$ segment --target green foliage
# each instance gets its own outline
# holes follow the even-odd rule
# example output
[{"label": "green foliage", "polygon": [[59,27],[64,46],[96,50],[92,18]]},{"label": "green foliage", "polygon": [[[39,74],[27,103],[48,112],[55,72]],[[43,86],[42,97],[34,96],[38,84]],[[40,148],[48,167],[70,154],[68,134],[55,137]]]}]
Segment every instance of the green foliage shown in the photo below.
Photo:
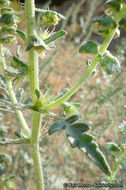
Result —
[{"label": "green foliage", "polygon": [[7,170],[6,169],[4,166],[0,165],[0,175],[1,175],[5,174]]},{"label": "green foliage", "polygon": [[112,174],[111,173],[109,166],[104,156],[98,147],[98,146],[93,140],[93,136],[89,135],[91,134],[85,133],[89,130],[89,126],[85,123],[73,123],[80,117],[76,115],[74,115],[70,117],[69,118],[64,120],[60,120],[56,122],[50,127],[49,131],[49,135],[50,135],[55,132],[61,130],[65,128],[68,139],[70,142],[73,148],[77,147],[78,148],[83,152],[96,164],[108,175]]},{"label": "green foliage", "polygon": [[14,26],[14,25],[19,23],[20,22],[20,18],[17,16],[9,14],[4,14],[0,17],[0,21],[1,25],[2,23],[10,26]]},{"label": "green foliage", "polygon": [[62,15],[54,11],[47,11],[49,10],[45,11],[44,12],[41,16],[40,19],[40,24],[51,25],[57,25],[58,23],[61,19],[65,19],[66,18]]},{"label": "green foliage", "polygon": [[126,29],[126,18],[122,18],[124,19],[121,19],[119,23],[122,28]]},{"label": "green foliage", "polygon": [[93,23],[98,23],[99,24],[99,28],[102,27],[110,27],[115,28],[116,26],[116,24],[114,20],[109,16],[104,14],[104,15],[94,18],[90,21]]},{"label": "green foliage", "polygon": [[99,50],[98,44],[96,42],[89,40],[91,41],[85,42],[87,43],[82,44],[79,50],[79,53],[84,53],[97,54],[98,52],[98,48]]},{"label": "green foliage", "polygon": [[26,51],[28,51],[32,48],[35,50],[39,51],[40,50],[41,51],[45,49],[48,50],[50,49],[48,47],[42,39],[38,39],[33,36],[32,35],[31,40],[26,49]]},{"label": "green foliage", "polygon": [[3,6],[9,6],[11,2],[9,1],[11,0],[0,0],[0,5]]},{"label": "green foliage", "polygon": [[106,144],[108,148],[109,151],[118,152],[120,150],[117,144],[113,142],[107,142]]},{"label": "green foliage", "polygon": [[[102,45],[90,40],[82,44],[79,50],[80,53],[89,53],[95,55],[94,60],[87,60],[87,69],[71,89],[65,88],[58,93],[57,96],[51,96],[50,93],[39,90],[39,72],[38,61],[39,56],[43,58],[45,53],[52,48],[54,48],[53,42],[66,35],[66,31],[60,30],[54,34],[51,27],[57,25],[61,19],[66,19],[62,15],[54,11],[39,9],[34,9],[32,2],[26,0],[26,7],[19,12],[11,8],[5,6],[10,6],[10,1],[4,0],[0,0],[1,7],[0,10],[1,15],[0,18],[0,46],[2,71],[4,75],[0,75],[0,83],[2,87],[0,89],[0,103],[1,101],[0,111],[4,112],[17,113],[23,131],[15,131],[16,139],[6,137],[9,128],[2,124],[0,128],[0,146],[5,146],[14,144],[25,145],[32,151],[32,157],[34,165],[37,182],[38,189],[44,189],[43,184],[39,183],[42,179],[40,158],[38,149],[39,143],[39,138],[42,137],[40,145],[44,146],[43,140],[46,136],[47,132],[47,128],[41,129],[41,119],[43,115],[43,123],[45,127],[53,116],[54,117],[59,118],[51,126],[48,131],[48,134],[51,135],[55,132],[64,130],[66,132],[66,136],[77,155],[77,148],[87,155],[106,175],[110,175],[109,181],[113,180],[124,155],[124,151],[126,146],[124,142],[123,142],[118,145],[113,142],[106,143],[108,148],[103,150],[114,158],[114,162],[115,166],[112,172],[106,158],[101,150],[101,146],[95,142],[95,137],[87,132],[91,129],[87,123],[91,123],[90,116],[94,112],[98,113],[100,109],[114,94],[122,88],[117,87],[114,91],[104,94],[97,98],[97,105],[94,110],[92,109],[90,114],[86,113],[83,118],[85,122],[81,121],[77,122],[80,118],[80,114],[78,110],[81,106],[81,104],[68,101],[80,88],[85,83],[89,76],[95,72],[99,62],[102,63],[98,65],[110,76],[116,72],[120,72],[120,66],[119,62],[107,49],[112,39],[119,37],[120,33],[118,27],[125,27],[125,14],[126,10],[125,5],[125,1],[107,0],[106,2],[108,9],[104,15],[92,19],[91,21],[96,28],[97,33],[105,37],[105,40]],[[28,59],[20,55],[19,49],[17,49],[16,55],[8,56],[5,55],[4,44],[12,43],[17,41],[16,35],[18,34],[26,43],[26,50],[29,55]],[[7,172],[6,166],[11,160],[10,156],[0,153],[0,174],[4,176],[0,181],[0,184],[4,185],[5,187],[14,188],[13,181],[12,183],[13,177],[6,177],[3,175]],[[24,90],[21,88],[17,88],[14,93],[12,86],[12,82],[18,81],[28,75],[29,75],[29,84],[31,91],[31,98],[26,96],[26,100],[22,100]],[[32,130],[28,127],[21,111],[27,110],[33,111],[33,121]],[[27,36],[23,30],[19,30],[17,24],[22,20],[16,15],[21,15],[21,19],[25,13],[25,15],[27,26]],[[26,160],[26,167],[29,172],[32,166],[29,155],[22,152],[21,160]],[[62,114],[67,118],[59,119],[62,117],[57,115],[52,111],[59,106],[64,109]],[[88,16],[85,29],[83,31],[83,36],[87,30],[90,36],[91,29],[89,22],[92,12]],[[72,21],[76,20],[77,12],[85,0],[82,0],[73,12]],[[35,17],[30,18],[32,11],[34,16],[35,11],[40,13],[39,18],[37,22]],[[126,132],[125,122],[118,127],[122,130],[125,136]],[[117,158],[116,152],[120,154],[117,161]],[[75,32],[75,26],[73,23],[73,32]],[[17,5],[21,7],[17,1],[15,1]],[[108,125],[112,124],[109,119]],[[96,1],[93,1],[92,6],[94,5]],[[71,10],[75,8],[74,4]],[[93,128],[95,128],[93,122],[92,124]],[[52,56],[50,60],[54,60]],[[25,104],[21,104],[22,101]]]},{"label": "green foliage", "polygon": [[118,0],[107,0],[106,3],[107,7],[108,5],[109,10],[115,12],[115,13],[120,11],[121,7],[121,0],[116,1]]},{"label": "green foliage", "polygon": [[101,62],[101,66],[104,71],[106,71],[106,73],[110,75],[116,72],[120,72],[120,66],[119,61],[115,58],[107,56],[104,56],[104,57]]},{"label": "green foliage", "polygon": [[24,90],[21,88],[20,87],[16,93],[16,98],[19,103],[21,101]]},{"label": "green foliage", "polygon": [[58,32],[57,32],[43,41],[47,44],[48,44],[62,37],[67,34],[66,31],[62,30]]},{"label": "green foliage", "polygon": [[27,39],[26,34],[22,31],[18,29],[16,31],[19,36],[25,41]]}]

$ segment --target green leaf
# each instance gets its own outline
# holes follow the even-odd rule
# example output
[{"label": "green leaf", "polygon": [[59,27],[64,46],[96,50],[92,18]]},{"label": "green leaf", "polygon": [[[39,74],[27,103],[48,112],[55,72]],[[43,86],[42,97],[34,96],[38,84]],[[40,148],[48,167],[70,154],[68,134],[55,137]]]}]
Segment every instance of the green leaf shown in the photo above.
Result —
[{"label": "green leaf", "polygon": [[6,83],[5,79],[3,75],[0,75],[0,82],[2,86],[2,87],[6,89]]},{"label": "green leaf", "polygon": [[104,71],[106,71],[106,73],[110,75],[116,72],[120,72],[121,70],[121,68],[119,62],[116,58],[107,56],[104,56],[104,57],[101,62],[101,66]]},{"label": "green leaf", "polygon": [[67,32],[63,30],[60,31],[56,33],[44,40],[45,43],[48,44],[62,37],[67,34]]},{"label": "green leaf", "polygon": [[9,1],[11,0],[0,0],[0,6],[9,6],[11,2]]},{"label": "green leaf", "polygon": [[73,115],[71,116],[65,120],[65,121],[69,123],[73,123],[79,119],[80,117],[80,115]]},{"label": "green leaf", "polygon": [[1,32],[2,30],[2,33],[6,34],[10,33],[8,34],[15,34],[15,32],[16,28],[7,26],[3,26],[5,27],[2,27]]},{"label": "green leaf", "polygon": [[118,152],[120,150],[117,144],[113,142],[107,142],[106,144],[108,148],[108,150],[115,152]]},{"label": "green leaf", "polygon": [[25,105],[31,105],[32,103],[32,99],[31,98],[27,98],[24,102]]},{"label": "green leaf", "polygon": [[[75,147],[79,148],[83,148],[84,146],[85,145],[91,143],[91,142],[93,139],[94,138],[90,135],[86,133],[82,134],[76,138],[74,140],[72,144],[72,147],[75,148]],[[69,137],[68,138],[69,140]]]},{"label": "green leaf", "polygon": [[2,7],[0,13],[1,11],[1,15],[6,14],[8,14],[11,13],[9,14],[13,13],[13,9],[9,7]]},{"label": "green leaf", "polygon": [[121,25],[119,26],[125,29],[126,29],[126,17],[124,17],[124,18],[120,20],[119,24]]},{"label": "green leaf", "polygon": [[26,67],[28,70],[28,66],[27,63],[26,63],[20,58],[16,56],[13,56],[13,61],[17,63],[17,66]]},{"label": "green leaf", "polygon": [[37,98],[39,99],[41,96],[40,92],[37,88],[35,91],[35,93]]},{"label": "green leaf", "polygon": [[90,40],[90,41],[87,42],[82,44],[79,50],[79,53],[84,53],[97,54],[98,52],[98,48],[99,50],[98,44],[95,42]]},{"label": "green leaf", "polygon": [[5,174],[7,170],[6,169],[4,166],[0,165],[0,175],[1,175]]},{"label": "green leaf", "polygon": [[65,19],[66,18],[62,15],[54,11],[46,10],[45,12],[44,10],[44,14],[43,12],[40,18],[40,24],[51,25],[57,25],[58,23],[61,19]]},{"label": "green leaf", "polygon": [[83,104],[77,103],[73,103],[71,104],[77,108],[80,108],[82,105]]},{"label": "green leaf", "polygon": [[0,106],[0,111],[3,111],[13,113],[15,114],[16,112],[12,110],[7,106]]},{"label": "green leaf", "polygon": [[17,42],[17,38],[13,35],[6,35],[0,38],[0,43],[6,44],[7,43],[16,43]]},{"label": "green leaf", "polygon": [[9,14],[3,14],[0,18],[0,23],[3,23],[7,25],[11,25],[18,24],[20,22],[20,18],[18,16]]},{"label": "green leaf", "polygon": [[19,36],[25,41],[27,38],[26,34],[21,30],[17,29],[16,31]]},{"label": "green leaf", "polygon": [[18,102],[20,102],[24,91],[22,88],[19,88],[17,92],[16,93],[16,98]]},{"label": "green leaf", "polygon": [[120,123],[118,127],[124,134],[125,136],[126,134],[126,121],[124,120],[123,119],[122,123]]},{"label": "green leaf", "polygon": [[62,106],[64,110],[65,113],[70,116],[71,115],[79,115],[79,111],[78,111],[76,106],[72,105],[71,103],[65,102]]},{"label": "green leaf", "polygon": [[0,153],[0,163],[7,163],[12,161],[11,156],[10,155],[6,155],[2,153]]},{"label": "green leaf", "polygon": [[69,124],[64,120],[58,120],[60,121],[56,121],[50,128],[48,132],[49,134],[50,135],[55,132],[60,130],[65,129],[65,126],[66,128]]},{"label": "green leaf", "polygon": [[87,134],[82,134],[80,137],[75,139],[71,137],[68,137],[69,140],[73,148],[78,147],[82,152],[86,153],[87,156],[102,170],[105,174],[110,175],[111,173],[111,171],[106,159],[102,152],[100,150],[97,144],[95,143],[97,142],[92,141],[93,137],[91,135]]},{"label": "green leaf", "polygon": [[106,3],[106,4],[110,10],[115,12],[115,13],[120,11],[121,7],[121,1],[119,0],[107,0]]},{"label": "green leaf", "polygon": [[14,133],[16,137],[21,138],[22,137],[20,133],[17,131],[14,132]]},{"label": "green leaf", "polygon": [[27,47],[26,46],[26,51],[28,51],[32,48],[39,51],[40,50],[41,51],[45,50],[49,50],[49,48],[43,40],[39,38],[40,39],[38,39],[33,36],[32,35],[31,40]]},{"label": "green leaf", "polygon": [[3,94],[0,94],[0,100],[6,100],[7,97]]},{"label": "green leaf", "polygon": [[93,23],[97,23],[95,22],[102,24],[104,27],[108,27],[112,26],[112,28],[115,28],[116,26],[116,24],[114,20],[109,16],[104,14],[104,15],[99,16],[101,17],[92,18],[91,22]]},{"label": "green leaf", "polygon": [[76,123],[74,124],[73,124],[69,126],[66,127],[66,131],[67,135],[75,138],[79,137],[81,134],[89,130],[90,129],[88,125],[85,123]]},{"label": "green leaf", "polygon": [[4,136],[8,131],[8,129],[9,127],[5,125],[1,124],[0,127],[0,136],[3,137],[4,137]]},{"label": "green leaf", "polygon": [[2,94],[0,94],[0,102],[6,103],[7,104],[12,105],[12,103],[10,99],[8,98],[6,98],[8,97]]}]

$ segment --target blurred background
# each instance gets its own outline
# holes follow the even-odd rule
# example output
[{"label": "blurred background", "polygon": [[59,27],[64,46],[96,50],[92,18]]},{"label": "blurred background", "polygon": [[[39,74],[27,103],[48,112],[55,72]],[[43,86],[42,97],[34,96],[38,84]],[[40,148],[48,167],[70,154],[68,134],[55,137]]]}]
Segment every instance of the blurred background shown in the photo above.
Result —
[{"label": "blurred background", "polygon": [[[104,38],[96,34],[93,27],[90,22],[91,18],[101,15],[105,9],[104,0],[97,1],[97,0],[90,1],[84,0],[60,0],[46,1],[36,0],[36,6],[40,8],[49,9],[56,11],[64,15],[66,19],[56,26],[55,31],[63,29],[67,31],[67,36],[63,39],[57,40],[56,47],[48,53],[44,59],[40,59],[40,89],[56,95],[60,91],[65,88],[69,88],[77,81],[81,74],[86,68],[86,60],[88,59],[92,60],[93,56],[86,54],[79,54],[78,52],[80,44],[90,39],[92,39],[102,43]],[[87,82],[71,99],[71,101],[81,103],[82,105],[79,111],[80,111],[82,119],[90,125],[91,129],[90,133],[94,135],[97,143],[101,144],[101,148],[107,158],[107,159],[112,169],[113,167],[113,162],[116,156],[120,156],[105,150],[106,146],[106,142],[114,141],[118,144],[124,141],[126,137],[126,132],[123,133],[120,129],[122,125],[126,127],[126,112],[124,106],[126,98],[126,92],[125,90],[126,82],[125,78],[126,74],[126,33],[121,29],[121,36],[113,41],[110,46],[111,53],[117,57],[121,63],[122,72],[109,76],[99,69],[96,75],[92,76]],[[45,189],[50,190],[63,190],[63,184],[67,182],[91,184],[103,182],[106,177],[102,171],[84,155],[76,149],[72,149],[66,140],[64,132],[58,132],[49,137],[47,131],[53,120],[43,121],[45,136],[42,136],[40,146],[41,156],[45,180]],[[12,156],[12,163],[8,167],[8,175],[14,176],[14,181],[16,185],[16,190],[35,190],[34,182],[35,184],[34,174],[30,152],[27,146],[10,145],[5,148],[1,146],[1,150]],[[3,116],[4,121],[3,128],[8,129],[2,134],[10,137],[13,135],[15,131],[20,132],[20,128],[19,123],[15,115],[5,113]],[[126,179],[126,159],[124,159],[116,177],[117,182],[123,184],[125,190],[126,186],[125,177]],[[23,86],[22,83],[18,84],[16,88],[21,87],[25,89],[23,96],[26,100],[30,93],[28,79],[25,79]],[[31,125],[31,111],[25,111],[24,114],[29,125]],[[59,108],[55,110],[59,118],[63,116],[63,111]],[[19,42],[23,50],[24,45],[21,39]],[[19,26],[22,30],[25,24],[25,22],[24,25],[20,24]],[[16,47],[11,48],[14,53]],[[35,16],[38,18],[39,14]]]}]

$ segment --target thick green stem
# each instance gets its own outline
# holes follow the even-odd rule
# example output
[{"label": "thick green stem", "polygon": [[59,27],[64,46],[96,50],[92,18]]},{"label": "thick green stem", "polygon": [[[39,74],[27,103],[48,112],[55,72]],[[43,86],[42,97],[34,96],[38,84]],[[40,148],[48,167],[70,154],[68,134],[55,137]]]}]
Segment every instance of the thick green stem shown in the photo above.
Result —
[{"label": "thick green stem", "polygon": [[[11,80],[10,79],[10,78],[5,75],[5,78],[7,87],[11,100],[13,104],[17,104],[18,103],[13,89]],[[28,127],[23,115],[21,111],[17,110],[16,111],[17,115],[22,127],[24,130],[25,134],[29,137],[30,137],[30,131],[29,127]],[[2,68],[3,73],[5,74],[5,71],[7,68],[4,56],[3,47],[2,43],[1,45],[0,43],[0,61]]]},{"label": "thick green stem", "polygon": [[[31,139],[31,148],[33,161],[34,165],[36,180],[37,190],[44,190],[44,183],[42,169],[41,164],[41,160],[39,150],[39,140],[41,125],[41,121],[42,117],[40,113],[34,111],[33,114],[33,121]],[[35,90],[38,89],[39,91],[39,72],[38,57],[38,52],[32,49],[29,52],[29,75],[31,92],[32,96],[32,101],[34,105],[36,101],[36,99]],[[28,42],[30,41],[31,37],[31,36],[36,35],[35,26],[35,1],[33,0],[26,0],[25,3],[25,13],[27,25]]]},{"label": "thick green stem", "polygon": [[40,113],[36,112],[34,112],[33,115],[33,125],[32,129],[31,144],[32,156],[34,164],[35,173],[36,177],[36,180],[37,190],[44,190],[44,182],[42,170],[41,161],[39,150],[39,140],[40,132],[41,120]]}]

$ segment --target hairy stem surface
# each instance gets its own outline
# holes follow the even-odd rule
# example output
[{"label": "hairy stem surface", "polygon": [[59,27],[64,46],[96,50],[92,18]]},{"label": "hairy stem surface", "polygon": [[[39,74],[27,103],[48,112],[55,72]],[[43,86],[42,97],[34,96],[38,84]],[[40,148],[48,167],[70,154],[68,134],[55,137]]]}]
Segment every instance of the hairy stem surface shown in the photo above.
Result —
[{"label": "hairy stem surface", "polygon": [[[3,47],[2,43],[1,45],[0,43],[0,61],[3,73],[4,73],[5,78],[7,87],[11,100],[13,104],[17,104],[18,103],[13,89],[11,80],[10,78],[6,76],[5,71],[7,68],[4,56]],[[21,125],[24,131],[26,136],[29,137],[30,137],[30,130],[27,124],[21,111],[20,110],[16,110],[17,115]]]},{"label": "hairy stem surface", "polygon": [[[36,180],[37,190],[44,190],[44,183],[42,170],[41,163],[40,155],[39,150],[39,140],[41,125],[41,121],[42,117],[40,113],[34,111],[33,114],[33,121],[31,139],[31,148],[33,161],[34,165],[35,173]],[[32,49],[29,52],[29,75],[31,92],[32,96],[32,101],[34,105],[36,101],[36,99],[35,90],[38,89],[39,91],[39,74],[38,57],[38,52]],[[25,13],[27,25],[28,42],[30,41],[31,37],[36,35],[35,28],[35,1],[33,0],[26,0],[25,3]]]}]

